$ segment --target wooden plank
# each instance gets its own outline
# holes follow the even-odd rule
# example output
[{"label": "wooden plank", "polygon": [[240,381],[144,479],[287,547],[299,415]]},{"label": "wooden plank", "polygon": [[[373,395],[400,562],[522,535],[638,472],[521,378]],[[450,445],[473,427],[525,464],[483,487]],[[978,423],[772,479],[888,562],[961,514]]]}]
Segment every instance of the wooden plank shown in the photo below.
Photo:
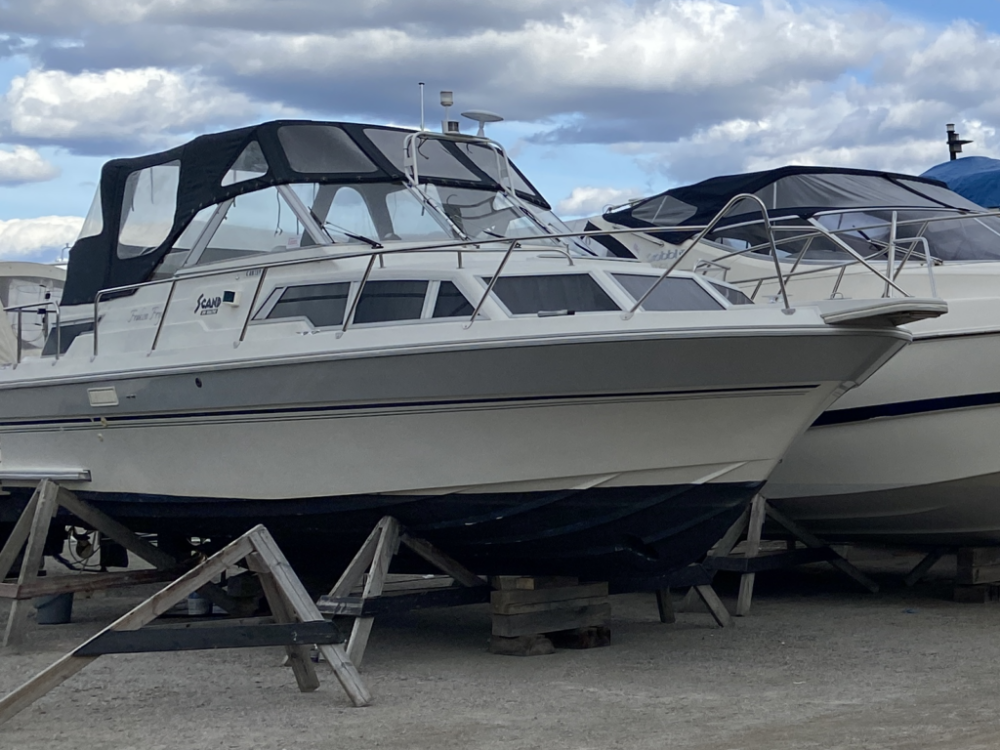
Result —
[{"label": "wooden plank", "polygon": [[608,582],[600,582],[553,589],[527,590],[514,590],[492,591],[490,598],[491,603],[495,609],[512,605],[567,601],[577,599],[600,597],[607,597],[609,592]]},{"label": "wooden plank", "polygon": [[666,588],[655,591],[659,617],[662,624],[671,624],[676,622],[676,616],[673,605],[670,589]]},{"label": "wooden plank", "polygon": [[[382,593],[383,587],[392,559],[398,550],[400,530],[398,522],[393,518],[387,517],[382,520],[382,533],[378,540],[372,563],[362,595],[363,599],[377,597]],[[360,667],[374,621],[373,617],[364,615],[355,619],[346,650],[347,657],[356,667]]]},{"label": "wooden plank", "polygon": [[[769,503],[767,507],[767,515],[790,532],[809,547],[829,547],[829,545],[780,512]],[[845,574],[873,593],[878,593],[879,585],[851,564],[838,555],[837,558],[829,561],[831,565]]]},{"label": "wooden plank", "polygon": [[[264,562],[258,553],[254,552],[246,557],[249,568],[257,574],[260,584],[272,613],[278,623],[291,624],[297,620],[290,606],[284,597]],[[309,652],[307,648],[288,644],[286,650],[287,663],[291,666],[298,686],[301,692],[313,692],[321,685],[311,661]]]},{"label": "wooden plank", "polygon": [[743,511],[738,519],[731,526],[723,537],[713,547],[708,554],[708,557],[724,557],[729,555],[740,540],[749,522],[752,507],[748,506]]},{"label": "wooden plank", "polygon": [[839,558],[838,552],[829,547],[818,547],[798,549],[791,551],[772,553],[757,556],[753,558],[747,558],[739,556],[712,558],[706,561],[705,565],[716,571],[724,571],[744,573],[751,572],[755,573],[765,571],[787,568],[805,564],[820,562],[829,562]]},{"label": "wooden plank", "polygon": [[710,585],[702,585],[693,587],[697,594],[708,608],[710,613],[720,627],[726,627],[732,624],[732,620],[727,609]]},{"label": "wooden plank", "polygon": [[452,587],[445,589],[437,588],[422,592],[387,595],[365,599],[360,596],[352,596],[333,599],[326,596],[321,597],[317,603],[317,607],[324,615],[357,617],[364,616],[376,616],[384,614],[403,612],[417,609],[462,606],[489,602],[490,590],[485,587]]},{"label": "wooden plank", "polygon": [[0,598],[26,599],[63,593],[80,593],[129,586],[170,581],[175,579],[185,571],[176,568],[175,570],[145,570],[116,573],[90,573],[75,575],[48,576],[23,585],[5,583],[0,585]]},{"label": "wooden plank", "polygon": [[911,587],[915,585],[927,575],[932,567],[946,554],[951,550],[946,547],[939,547],[925,555],[923,559],[904,577],[903,582],[907,587]]},{"label": "wooden plank", "polygon": [[508,637],[552,632],[596,625],[606,625],[610,617],[611,604],[606,602],[596,605],[521,615],[492,615],[492,635]]},{"label": "wooden plank", "polygon": [[[548,601],[533,603],[509,603],[491,607],[494,615],[506,615],[529,614],[539,612],[545,612],[593,606],[608,602],[608,596],[598,596],[566,600]],[[504,592],[492,592],[496,593],[506,593]]]},{"label": "wooden plank", "polygon": [[[767,504],[764,498],[758,494],[753,499],[751,505],[750,519],[747,528],[747,541],[745,557],[749,559],[757,556],[760,548],[760,542]],[[744,574],[741,578],[735,614],[740,617],[748,614],[750,609],[755,579],[755,573],[749,572]]]},{"label": "wooden plank", "polygon": [[[254,550],[259,554],[295,615],[303,622],[317,621],[324,619],[321,614],[269,533],[263,526],[257,526],[248,533],[251,539]],[[344,649],[339,645],[319,645],[320,651],[354,705],[359,707],[369,705],[371,701],[371,695],[353,664],[347,657]]]},{"label": "wooden plank", "polygon": [[[56,500],[57,486],[48,480],[43,480],[38,487],[38,501],[30,530],[18,579],[18,587],[36,581],[38,571],[43,562],[44,548],[51,522],[57,508]],[[27,618],[31,603],[16,598],[12,603],[2,643],[3,647],[17,645],[23,642]]]},{"label": "wooden plank", "polygon": [[494,576],[491,581],[494,588],[505,591],[510,590],[536,590],[579,585],[579,578],[568,576],[539,576],[535,577],[517,576]]},{"label": "wooden plank", "polygon": [[0,583],[4,580],[10,572],[28,537],[37,508],[40,488],[36,488],[29,502],[15,524],[14,528],[0,552]]},{"label": "wooden plank", "polygon": [[244,557],[253,549],[246,534],[164,589],[158,592],[124,615],[80,646],[69,653],[0,700],[0,724],[8,720],[29,705],[74,675],[98,657],[94,656],[83,657],[76,655],[77,651],[105,633],[112,631],[137,630],[170,608],[213,577]]},{"label": "wooden plank", "polygon": [[415,553],[426,561],[453,578],[461,584],[470,587],[488,585],[484,579],[476,575],[458,562],[426,540],[403,533],[400,537],[399,541],[404,544]]},{"label": "wooden plank", "polygon": [[95,656],[115,654],[264,647],[340,643],[344,638],[332,622],[310,622],[247,626],[192,627],[187,629],[165,628],[145,628],[133,631],[109,631],[76,651],[76,656]]},{"label": "wooden plank", "polygon": [[992,547],[980,548],[958,548],[957,560],[956,583],[963,585],[973,585],[985,583],[992,583],[1000,581],[1000,548]]}]

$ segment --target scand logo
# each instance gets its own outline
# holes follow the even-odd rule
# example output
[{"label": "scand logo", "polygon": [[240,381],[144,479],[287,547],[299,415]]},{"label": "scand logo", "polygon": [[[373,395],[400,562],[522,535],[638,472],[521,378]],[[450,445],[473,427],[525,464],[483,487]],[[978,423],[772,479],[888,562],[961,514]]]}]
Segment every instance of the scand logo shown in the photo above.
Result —
[{"label": "scand logo", "polygon": [[222,296],[208,297],[201,293],[196,302],[196,306],[194,312],[201,315],[213,315],[217,313],[222,303]]}]

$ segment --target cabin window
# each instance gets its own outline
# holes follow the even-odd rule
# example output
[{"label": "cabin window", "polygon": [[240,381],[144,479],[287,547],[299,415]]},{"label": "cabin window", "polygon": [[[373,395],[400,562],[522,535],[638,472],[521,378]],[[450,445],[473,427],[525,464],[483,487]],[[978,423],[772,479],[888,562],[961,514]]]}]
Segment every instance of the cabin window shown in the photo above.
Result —
[{"label": "cabin window", "polygon": [[428,281],[414,280],[394,280],[390,281],[370,281],[365,284],[354,315],[353,324],[359,324],[409,320],[415,320],[421,317],[428,285]]},{"label": "cabin window", "polygon": [[499,277],[492,290],[511,313],[515,315],[564,312],[571,313],[607,311],[620,309],[614,301],[589,274],[565,274],[557,275]]},{"label": "cabin window", "polygon": [[[669,277],[662,280],[644,301],[642,307],[646,311],[669,311],[714,310],[723,309],[723,305],[716,300],[696,280],[689,278]],[[648,275],[626,274],[613,274],[613,276],[635,300],[641,298],[660,277]]]},{"label": "cabin window", "polygon": [[349,282],[296,286],[286,288],[266,316],[268,320],[305,317],[317,328],[341,325],[343,322],[350,286]]},{"label": "cabin window", "polygon": [[442,281],[440,284],[433,312],[433,318],[464,317],[468,317],[472,315],[474,309],[472,305],[452,281]]},{"label": "cabin window", "polygon": [[63,323],[58,330],[54,326],[49,333],[43,347],[42,356],[51,356],[55,355],[58,343],[59,354],[62,355],[66,353],[75,339],[81,334],[93,332],[93,321],[85,321],[86,322]]},{"label": "cabin window", "polygon": [[299,247],[302,242],[302,228],[291,208],[274,187],[234,197],[225,213],[225,217],[197,260],[198,264],[217,262],[257,253],[277,252]]},{"label": "cabin window", "polygon": [[709,283],[724,297],[731,303],[735,305],[750,305],[754,304],[753,300],[741,291],[727,286],[710,281]]},{"label": "cabin window", "polygon": [[117,252],[119,258],[132,258],[151,252],[165,240],[172,229],[175,216],[180,168],[180,160],[166,163],[133,172],[126,179]]},{"label": "cabin window", "polygon": [[247,145],[222,178],[221,185],[226,186],[262,177],[268,172],[269,166],[258,142],[254,140]]},{"label": "cabin window", "polygon": [[288,125],[278,128],[278,136],[291,168],[301,174],[358,173],[369,173],[379,170],[375,165],[343,130],[337,127],[324,125]]}]

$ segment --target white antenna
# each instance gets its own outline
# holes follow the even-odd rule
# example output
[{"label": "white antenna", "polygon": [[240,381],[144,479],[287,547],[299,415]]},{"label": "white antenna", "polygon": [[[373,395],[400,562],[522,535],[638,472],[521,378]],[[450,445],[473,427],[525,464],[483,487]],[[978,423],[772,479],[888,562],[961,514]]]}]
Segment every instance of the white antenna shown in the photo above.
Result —
[{"label": "white antenna", "polygon": [[419,82],[420,98],[420,130],[423,131],[425,130],[424,97],[424,92],[425,82]]},{"label": "white antenna", "polygon": [[455,135],[460,133],[459,122],[450,120],[450,107],[454,105],[453,91],[440,91],[440,102],[445,111],[444,115],[444,119],[442,123],[442,133],[447,134]]},{"label": "white antenna", "polygon": [[477,137],[485,137],[485,123],[501,122],[505,119],[501,116],[493,112],[482,110],[473,110],[471,111],[463,112],[462,116],[479,123]]}]

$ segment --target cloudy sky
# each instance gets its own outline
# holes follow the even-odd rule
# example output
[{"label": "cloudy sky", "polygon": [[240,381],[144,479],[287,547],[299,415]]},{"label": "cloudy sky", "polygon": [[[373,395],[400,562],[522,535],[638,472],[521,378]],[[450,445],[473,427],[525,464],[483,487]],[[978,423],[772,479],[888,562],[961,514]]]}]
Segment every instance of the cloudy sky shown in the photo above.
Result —
[{"label": "cloudy sky", "polygon": [[457,109],[493,109],[508,119],[490,130],[561,213],[570,216],[599,211],[604,205],[720,174],[798,163],[856,166],[918,173],[947,158],[943,126],[950,121],[975,142],[965,153],[1000,156],[1000,1],[886,0],[880,3],[843,0],[271,0],[0,0],[0,258],[53,259],[75,236],[91,200],[101,164],[110,157],[145,153],[178,144],[197,134],[284,116],[355,120],[413,126],[419,122],[418,80],[427,82],[429,121],[440,119],[437,90],[454,89]]}]

